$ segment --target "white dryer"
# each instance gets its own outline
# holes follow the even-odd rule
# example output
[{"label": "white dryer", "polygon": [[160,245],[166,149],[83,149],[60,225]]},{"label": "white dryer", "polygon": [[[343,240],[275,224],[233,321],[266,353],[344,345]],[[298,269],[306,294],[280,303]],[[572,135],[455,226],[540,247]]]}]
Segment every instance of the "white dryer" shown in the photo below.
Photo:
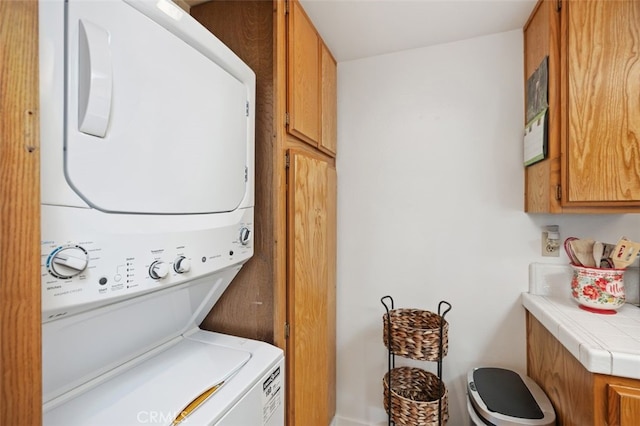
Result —
[{"label": "white dryer", "polygon": [[282,350],[266,343],[199,330],[198,326],[253,252],[255,75],[234,53],[170,0],[43,0],[39,1],[41,124],[43,420],[45,425],[282,425],[284,421],[284,370]]}]

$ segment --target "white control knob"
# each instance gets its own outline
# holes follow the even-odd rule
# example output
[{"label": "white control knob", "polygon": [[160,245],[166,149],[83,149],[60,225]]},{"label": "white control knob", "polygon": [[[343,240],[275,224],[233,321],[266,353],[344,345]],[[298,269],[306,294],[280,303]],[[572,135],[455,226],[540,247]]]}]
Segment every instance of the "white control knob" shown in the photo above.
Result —
[{"label": "white control knob", "polygon": [[169,272],[169,266],[165,262],[157,261],[152,263],[149,269],[149,274],[151,278],[156,279],[161,279],[167,276]]},{"label": "white control knob", "polygon": [[175,272],[176,272],[180,274],[190,271],[191,267],[191,263],[189,259],[185,258],[184,256],[180,256],[175,260],[173,265]]},{"label": "white control knob", "polygon": [[67,279],[78,275],[86,269],[89,261],[88,254],[81,246],[66,246],[58,249],[51,254],[47,264],[50,274],[58,278]]},{"label": "white control knob", "polygon": [[246,245],[249,243],[251,236],[251,232],[248,228],[244,227],[240,230],[239,240],[242,245]]}]

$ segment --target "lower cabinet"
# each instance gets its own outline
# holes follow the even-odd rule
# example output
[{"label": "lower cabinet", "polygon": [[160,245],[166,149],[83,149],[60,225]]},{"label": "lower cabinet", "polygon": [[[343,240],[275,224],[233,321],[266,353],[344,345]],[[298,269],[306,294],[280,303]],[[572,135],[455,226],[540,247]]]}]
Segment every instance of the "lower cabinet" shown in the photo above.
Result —
[{"label": "lower cabinet", "polygon": [[289,158],[288,177],[288,262],[287,321],[291,330],[286,355],[287,361],[288,395],[287,402],[290,424],[299,425],[329,425],[335,411],[335,388],[336,368],[335,361],[336,343],[335,304],[336,196],[336,169],[322,157],[299,150],[288,151]]},{"label": "lower cabinet", "polygon": [[527,311],[527,374],[538,383],[549,397],[556,412],[558,425],[570,426],[635,426],[640,424],[640,380],[618,377],[588,372],[577,359],[531,314]]}]

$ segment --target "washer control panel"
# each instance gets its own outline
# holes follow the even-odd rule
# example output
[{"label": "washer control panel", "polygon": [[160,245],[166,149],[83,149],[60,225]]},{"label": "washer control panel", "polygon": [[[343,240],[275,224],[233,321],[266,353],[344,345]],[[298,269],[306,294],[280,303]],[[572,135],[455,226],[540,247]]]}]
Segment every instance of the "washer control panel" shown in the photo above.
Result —
[{"label": "washer control panel", "polygon": [[181,284],[234,265],[243,263],[253,255],[252,231],[254,223],[244,220],[240,223],[212,228],[177,232],[125,234],[101,233],[99,227],[72,236],[68,239],[53,229],[46,233],[47,228],[43,225],[43,239],[41,244],[42,309],[44,322],[150,292]]}]

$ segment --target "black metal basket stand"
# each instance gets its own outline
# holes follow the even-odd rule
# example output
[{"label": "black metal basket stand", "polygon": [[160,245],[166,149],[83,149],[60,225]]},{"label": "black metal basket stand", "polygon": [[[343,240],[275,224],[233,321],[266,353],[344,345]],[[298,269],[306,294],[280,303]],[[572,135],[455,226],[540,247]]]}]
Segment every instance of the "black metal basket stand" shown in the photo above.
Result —
[{"label": "black metal basket stand", "polygon": [[[381,298],[381,302],[385,309],[388,318],[387,335],[388,359],[388,408],[387,412],[388,416],[388,425],[396,424],[392,420],[392,406],[391,399],[392,393],[391,370],[395,368],[395,354],[392,349],[391,322],[391,317],[390,312],[394,309],[394,301],[390,294]],[[440,333],[437,366],[437,376],[440,386],[440,397],[438,401],[438,426],[442,426],[442,399],[444,396],[444,383],[442,379],[443,349],[443,329],[445,322],[445,316],[451,309],[451,304],[443,300],[438,303],[438,316],[440,316]],[[446,305],[446,309],[443,310],[443,305]]]}]

